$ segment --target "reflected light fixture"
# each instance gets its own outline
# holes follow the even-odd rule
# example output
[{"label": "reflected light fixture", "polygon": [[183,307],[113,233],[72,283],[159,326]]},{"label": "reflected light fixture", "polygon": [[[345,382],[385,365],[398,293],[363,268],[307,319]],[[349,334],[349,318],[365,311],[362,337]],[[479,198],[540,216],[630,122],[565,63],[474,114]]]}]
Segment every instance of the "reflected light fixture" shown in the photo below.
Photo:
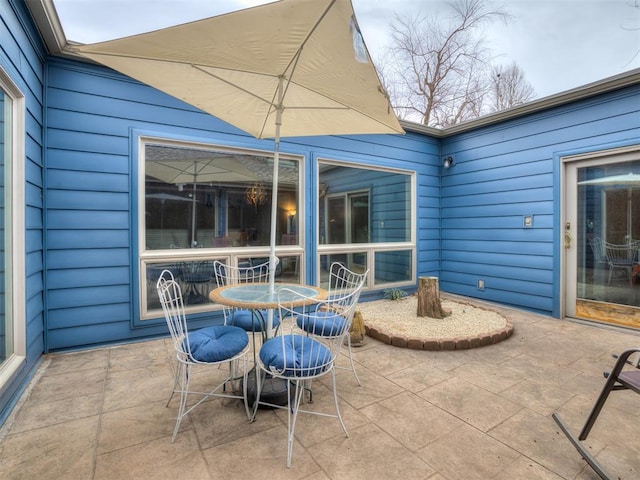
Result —
[{"label": "reflected light fixture", "polygon": [[248,186],[245,191],[245,200],[248,205],[253,205],[257,212],[258,207],[264,204],[267,198],[266,191],[261,183],[256,182],[252,185]]},{"label": "reflected light fixture", "polygon": [[447,156],[444,158],[443,165],[446,170],[454,165],[454,158],[451,156]]}]

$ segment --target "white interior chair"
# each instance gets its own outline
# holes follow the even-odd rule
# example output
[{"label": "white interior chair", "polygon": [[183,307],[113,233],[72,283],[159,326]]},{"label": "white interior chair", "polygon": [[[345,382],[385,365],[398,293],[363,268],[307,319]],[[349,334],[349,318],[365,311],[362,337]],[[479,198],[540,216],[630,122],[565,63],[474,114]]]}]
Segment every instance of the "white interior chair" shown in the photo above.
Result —
[{"label": "white interior chair", "polygon": [[[253,266],[243,266],[237,267],[226,264],[216,260],[213,265],[214,276],[217,287],[248,283],[261,283],[268,282],[269,272],[270,267],[269,260],[263,263]],[[248,332],[252,332],[254,339],[254,350],[255,348],[255,333],[260,333],[263,340],[266,339],[267,331],[267,318],[268,312],[265,310],[252,310],[227,306],[223,306],[223,311],[225,324],[237,326]],[[272,328],[277,329],[279,325],[279,319],[274,315]],[[279,260],[276,256],[274,268],[277,268]]]},{"label": "white interior chair", "polygon": [[[177,355],[177,364],[172,393],[167,403],[167,407],[176,392],[181,394],[178,414],[171,441],[173,443],[178,432],[182,419],[209,397],[237,398],[243,400],[247,418],[252,418],[247,399],[246,389],[247,383],[249,342],[247,333],[241,328],[228,325],[216,325],[189,332],[186,319],[181,289],[169,270],[164,270],[158,279],[156,287],[165,318],[170,332]],[[229,374],[208,392],[190,391],[191,370],[194,365],[209,365],[218,367],[227,363],[229,367]],[[187,405],[189,395],[202,396],[194,405]],[[242,378],[242,386],[237,386],[239,378]],[[231,391],[226,391],[229,386]],[[241,389],[241,393],[236,393]]]},{"label": "white interior chair", "polygon": [[[299,413],[304,413],[337,418],[347,438],[348,433],[339,409],[335,373],[335,359],[339,353],[342,342],[330,340],[348,333],[361,287],[355,289],[343,297],[337,297],[319,302],[313,298],[305,297],[284,287],[278,292],[279,300],[279,312],[281,319],[290,319],[291,323],[289,333],[284,333],[284,324],[281,328],[282,334],[266,341],[262,346],[258,355],[257,398],[260,399],[263,382],[267,375],[286,382],[288,402],[286,406],[268,404],[260,400],[256,403],[276,408],[287,408],[287,468],[291,465],[292,454],[296,421]],[[300,409],[305,391],[309,390],[311,381],[325,375],[331,375],[332,391],[336,414]],[[301,334],[296,324],[301,324],[310,330],[320,332],[328,325],[327,321],[328,315],[339,315],[344,321],[332,325],[332,335],[326,337]],[[303,307],[293,307],[301,302],[309,303]]]},{"label": "white interior chair", "polygon": [[[302,322],[299,317],[298,326],[308,334],[322,337],[327,340],[346,343],[350,366],[357,383],[361,385],[360,380],[356,372],[352,354],[351,337],[348,328],[345,332],[342,327],[347,320],[338,312],[325,312],[323,321],[318,320],[312,324]],[[352,292],[358,292],[357,297],[353,300],[357,303],[359,298],[359,294],[363,287],[368,274],[368,270],[362,273],[355,273],[340,263],[334,262],[330,268],[328,295],[328,299],[345,298]],[[336,366],[336,368],[349,368],[345,367]]]},{"label": "white interior chair", "polygon": [[636,263],[636,258],[638,250],[638,247],[632,243],[626,244],[614,244],[607,242],[603,242],[604,249],[609,266],[609,278],[608,283],[609,285],[615,270],[623,270],[628,275],[629,283],[633,284],[632,272],[633,268]]}]

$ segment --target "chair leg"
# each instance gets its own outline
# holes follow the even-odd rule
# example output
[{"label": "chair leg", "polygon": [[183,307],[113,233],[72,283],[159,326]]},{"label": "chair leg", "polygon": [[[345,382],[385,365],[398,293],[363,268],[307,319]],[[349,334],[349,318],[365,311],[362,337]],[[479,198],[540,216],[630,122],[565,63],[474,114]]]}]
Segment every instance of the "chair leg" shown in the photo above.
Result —
[{"label": "chair leg", "polygon": [[176,437],[180,427],[182,419],[186,414],[185,410],[188,396],[189,389],[190,375],[190,369],[189,365],[181,364],[181,369],[182,373],[180,376],[180,392],[181,394],[180,401],[176,423],[173,432],[171,443],[174,443]]},{"label": "chair leg", "polygon": [[331,371],[332,381],[332,387],[336,412],[336,415],[347,438],[349,437],[349,434],[345,424],[342,418],[338,402],[335,368]]},{"label": "chair leg", "polygon": [[[294,440],[295,427],[299,410],[300,404],[304,395],[305,389],[303,385],[300,385],[300,381],[289,381],[287,384],[288,408],[287,407],[288,419],[287,446],[287,461],[286,466],[290,469],[291,463]],[[293,401],[293,406],[291,403],[291,389],[293,383],[295,385],[295,389]]]},{"label": "chair leg", "polygon": [[179,379],[180,371],[182,365],[179,361],[177,363],[174,370],[174,383],[173,385],[171,394],[165,406],[166,407],[168,407],[177,389]]},{"label": "chair leg", "polygon": [[248,366],[247,357],[246,355],[242,357],[243,363],[242,387],[243,397],[243,401],[248,420],[251,421],[253,417],[252,413],[249,408],[247,392],[248,374]]},{"label": "chair leg", "polygon": [[578,440],[564,424],[560,417],[557,413],[553,413],[552,417],[563,432],[582,457],[598,475],[603,480],[611,480],[608,475],[591,454],[588,449]]},{"label": "chair leg", "polygon": [[262,386],[265,380],[266,376],[266,372],[256,366],[255,368],[256,390],[256,394],[253,407],[252,414],[250,420],[252,423],[255,419],[259,405],[259,400],[261,396]]},{"label": "chair leg", "polygon": [[349,334],[346,336],[347,340],[347,346],[350,364],[351,365],[351,369],[358,385],[361,386],[361,382],[356,372],[355,367],[355,366],[352,355],[352,350],[350,336]]}]

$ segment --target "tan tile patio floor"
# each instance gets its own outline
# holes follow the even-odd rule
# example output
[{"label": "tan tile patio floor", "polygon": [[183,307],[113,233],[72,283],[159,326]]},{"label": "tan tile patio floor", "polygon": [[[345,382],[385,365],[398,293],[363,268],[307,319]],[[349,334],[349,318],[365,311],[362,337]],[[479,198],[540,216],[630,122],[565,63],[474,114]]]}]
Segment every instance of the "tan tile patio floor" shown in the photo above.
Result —
[{"label": "tan tile patio floor", "polygon": [[[495,308],[514,321],[514,336],[496,345],[461,351],[420,351],[396,348],[371,339],[353,353],[363,385],[359,388],[348,371],[339,371],[338,384],[341,406],[351,437],[345,438],[336,419],[302,415],[297,429],[291,470],[285,467],[286,411],[260,410],[256,421],[249,424],[239,401],[213,399],[200,406],[184,423],[174,445],[170,441],[177,401],[165,406],[172,383],[173,356],[167,339],[74,353],[48,355],[17,408],[0,431],[0,479],[190,479],[415,479],[446,480],[498,479],[597,479],[556,425],[550,414],[557,410],[576,433],[580,429],[603,383],[602,371],[613,365],[611,354],[640,345],[638,334],[559,320],[507,308]],[[613,478],[640,479],[640,454],[637,437],[640,420],[640,396],[627,392],[612,393],[587,442]],[[327,382],[314,383],[315,408],[329,407]],[[198,381],[205,380],[205,374],[198,372]]]}]

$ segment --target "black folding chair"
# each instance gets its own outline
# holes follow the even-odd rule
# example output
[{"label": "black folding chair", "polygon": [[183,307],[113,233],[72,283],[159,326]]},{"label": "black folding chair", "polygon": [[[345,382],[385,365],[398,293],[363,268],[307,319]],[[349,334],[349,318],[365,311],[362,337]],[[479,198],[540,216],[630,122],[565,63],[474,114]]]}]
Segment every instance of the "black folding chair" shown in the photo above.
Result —
[{"label": "black folding chair", "polygon": [[[640,355],[632,361],[631,358],[633,354],[640,353],[640,348],[633,348],[625,351],[619,355],[612,371],[603,373],[606,379],[605,384],[585,423],[577,439],[564,424],[558,414],[554,413],[552,416],[563,432],[579,452],[584,459],[599,476],[604,480],[609,480],[610,478],[584,445],[581,442],[587,438],[611,391],[631,390],[640,395]],[[636,369],[623,368],[629,365]]]}]

